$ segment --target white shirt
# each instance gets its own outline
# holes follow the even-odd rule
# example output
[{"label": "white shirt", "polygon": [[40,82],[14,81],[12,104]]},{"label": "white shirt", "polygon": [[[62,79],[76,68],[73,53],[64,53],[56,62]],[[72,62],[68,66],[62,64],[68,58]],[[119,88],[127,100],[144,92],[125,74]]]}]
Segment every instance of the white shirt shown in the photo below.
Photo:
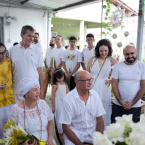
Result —
[{"label": "white shirt", "polygon": [[[32,109],[26,109],[25,112],[25,117],[24,114],[24,109],[18,106],[20,105],[16,104],[15,104],[11,110],[10,116],[9,117],[9,121],[12,118],[15,122],[17,126],[18,124],[18,123],[25,129],[24,127],[26,127],[26,131],[30,134],[35,136],[39,139],[44,139],[42,140],[47,141],[48,137],[48,121],[54,120],[53,119],[54,116],[50,108],[47,103],[43,100],[39,99],[38,109],[37,107],[36,107]],[[40,118],[39,118],[38,114],[38,110],[40,114]],[[41,124],[40,119],[41,117],[42,125],[41,127]],[[24,118],[25,120],[25,126],[24,123]],[[41,133],[41,128],[42,130],[42,136]]]},{"label": "white shirt", "polygon": [[[77,63],[82,62],[82,52],[77,49],[73,50],[70,50],[68,49],[63,52],[62,61],[65,62],[66,68],[69,73],[71,71],[72,72],[75,68],[77,65]],[[73,77],[77,71],[72,75]]]},{"label": "white shirt", "polygon": [[41,50],[37,47],[33,47],[35,46],[31,44],[26,50],[21,44],[18,44],[18,45],[11,47],[9,50],[10,59],[12,60],[13,74],[13,84],[14,94],[20,94],[19,89],[20,88],[19,83],[23,78],[31,78],[31,79],[39,81],[39,75],[37,69],[37,68],[42,67],[43,67],[43,60]]},{"label": "white shirt", "polygon": [[46,61],[46,64],[48,68],[50,67],[51,63],[51,57],[53,48],[52,47],[48,47],[46,51],[45,57]]},{"label": "white shirt", "polygon": [[76,88],[75,88],[67,94],[63,100],[63,104],[59,120],[60,123],[70,125],[71,130],[74,132],[81,142],[82,141],[83,141],[85,136],[90,136],[92,140],[93,133],[96,131],[96,117],[103,116],[101,115],[105,114],[105,111],[98,95],[96,91],[92,90],[89,91],[89,97],[86,104],[81,100],[79,96]]},{"label": "white shirt", "polygon": [[[137,63],[133,65],[128,65],[123,61],[116,64],[115,65],[113,69],[112,76],[112,78],[117,79],[118,79],[118,87],[120,96],[122,101],[127,102],[132,102],[136,96],[138,92],[139,91],[141,86],[140,87],[140,82],[141,80],[145,80],[145,64],[139,61],[137,61]],[[137,103],[132,106],[133,107],[140,107],[141,105],[141,101],[140,99]],[[114,103],[120,106],[121,106],[120,103],[119,104],[116,98],[114,99]]]},{"label": "white shirt", "polygon": [[88,62],[91,57],[95,56],[95,45],[90,51],[88,47],[82,49],[84,50],[82,50],[84,61],[85,67],[87,67],[87,64]]},{"label": "white shirt", "polygon": [[35,46],[33,47],[38,47],[41,51],[42,52],[43,52],[41,43],[35,43],[37,44],[33,43],[31,44]]},{"label": "white shirt", "polygon": [[53,57],[53,65],[54,67],[54,62],[55,60],[56,67],[60,64],[60,60],[62,57],[62,55],[65,50],[65,48],[63,46],[60,48],[55,47],[57,48],[53,48],[51,57]]}]

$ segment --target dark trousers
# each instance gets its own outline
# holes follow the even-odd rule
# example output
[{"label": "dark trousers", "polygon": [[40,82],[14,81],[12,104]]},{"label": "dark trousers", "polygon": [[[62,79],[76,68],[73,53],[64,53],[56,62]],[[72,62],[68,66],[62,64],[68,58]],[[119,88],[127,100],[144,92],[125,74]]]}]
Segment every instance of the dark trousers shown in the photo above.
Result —
[{"label": "dark trousers", "polygon": [[125,114],[126,115],[133,114],[133,119],[132,117],[133,122],[137,123],[138,121],[139,123],[140,119],[141,107],[132,108],[129,110],[124,109],[122,106],[117,105],[113,103],[112,109],[111,122],[111,123],[115,123],[116,121],[115,122],[115,117],[119,117],[118,116],[120,117]]},{"label": "dark trousers", "polygon": [[71,76],[70,81],[68,84],[68,88],[69,86],[70,91],[74,89],[76,86],[75,81],[73,76]]}]

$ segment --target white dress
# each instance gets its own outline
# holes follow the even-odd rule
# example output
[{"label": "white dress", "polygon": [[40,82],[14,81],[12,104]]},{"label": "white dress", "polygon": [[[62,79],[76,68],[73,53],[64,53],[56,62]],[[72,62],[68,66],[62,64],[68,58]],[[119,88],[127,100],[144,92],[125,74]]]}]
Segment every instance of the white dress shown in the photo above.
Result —
[{"label": "white dress", "polygon": [[[53,120],[54,115],[53,114],[51,110],[47,104],[44,100],[39,99],[38,109],[36,107],[32,109],[26,109],[25,112],[26,113],[25,122],[26,132],[37,137],[39,140],[40,138],[43,139],[45,141],[47,141],[48,137],[48,131],[47,127],[48,125],[48,121]],[[15,104],[12,109],[10,114],[9,119],[11,119],[12,118],[15,122],[17,126],[18,122],[24,129],[24,109],[18,106],[18,104]],[[42,137],[41,134],[40,119],[41,118],[42,124]],[[40,118],[39,117],[37,111],[39,109],[40,114]],[[54,139],[53,140],[55,143]]]},{"label": "white dress", "polygon": [[57,127],[58,133],[62,133],[63,132],[62,128],[62,124],[59,123],[60,114],[62,107],[63,99],[66,94],[66,85],[65,84],[63,85],[58,84],[58,88],[55,94],[55,116]]},{"label": "white dress", "polygon": [[[111,70],[111,65],[110,58],[109,56],[106,60],[105,64],[104,65],[98,78],[95,83],[95,85],[94,82],[97,76],[99,71],[100,71],[100,67],[98,62],[98,58],[93,65],[90,69],[91,69],[91,75],[94,80],[92,83],[92,85],[94,84],[93,89],[98,93],[101,100],[104,108],[106,112],[105,116],[104,114],[103,116],[104,124],[104,128],[105,130],[106,126],[110,125],[111,121],[111,92],[110,87],[107,87],[109,86],[105,84],[105,82],[108,78],[109,74]],[[94,57],[93,61],[92,64],[96,58]]]}]

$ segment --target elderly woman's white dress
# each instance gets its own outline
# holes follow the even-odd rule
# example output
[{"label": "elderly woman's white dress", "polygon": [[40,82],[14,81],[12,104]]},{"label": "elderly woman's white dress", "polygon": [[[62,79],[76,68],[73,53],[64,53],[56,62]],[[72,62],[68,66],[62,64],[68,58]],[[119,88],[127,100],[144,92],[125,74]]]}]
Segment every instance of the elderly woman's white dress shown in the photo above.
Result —
[{"label": "elderly woman's white dress", "polygon": [[[110,58],[112,57],[108,57],[106,60],[106,61],[101,71],[97,80],[96,81],[96,82],[95,81],[95,80],[100,70],[100,65],[99,67],[98,58],[93,65],[90,69],[91,69],[91,75],[94,80],[92,83],[93,86],[93,83],[94,85],[93,88],[98,93],[101,100],[104,108],[106,112],[106,113],[107,114],[103,115],[104,125],[104,130],[106,126],[110,125],[111,121],[111,92],[110,87],[107,87],[109,86],[105,84],[105,81],[108,79],[110,71],[111,71],[111,65]],[[94,56],[93,63],[96,58]],[[94,83],[95,82],[95,85]]]},{"label": "elderly woman's white dress", "polygon": [[[39,102],[38,107],[36,107],[32,109],[26,109],[25,112],[26,115],[25,119],[25,123],[26,131],[30,134],[36,136],[39,140],[40,138],[43,139],[45,141],[47,141],[48,137],[48,128],[47,130],[48,125],[48,121],[53,120],[54,115],[53,114],[51,110],[47,104],[44,100],[39,99]],[[19,123],[24,129],[24,109],[18,106],[18,104],[15,104],[12,109],[10,114],[9,119],[11,119],[12,118],[15,122],[17,124]],[[41,133],[41,122],[42,120],[42,136]],[[38,110],[39,109],[40,114],[40,118],[38,115]],[[41,118],[41,121],[40,120]]]}]

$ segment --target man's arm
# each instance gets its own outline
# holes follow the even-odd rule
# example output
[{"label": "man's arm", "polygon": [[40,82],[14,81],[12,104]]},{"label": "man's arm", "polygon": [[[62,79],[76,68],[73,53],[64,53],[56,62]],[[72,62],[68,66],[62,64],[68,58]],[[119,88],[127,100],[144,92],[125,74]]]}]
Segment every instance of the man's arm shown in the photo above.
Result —
[{"label": "man's arm", "polygon": [[102,116],[98,116],[100,117],[96,117],[97,123],[96,127],[96,131],[98,131],[102,133],[103,135],[104,126],[104,122]]},{"label": "man's arm", "polygon": [[145,93],[145,80],[141,80],[140,85],[141,83],[141,87],[133,101],[133,102],[128,103],[128,107],[125,109],[131,109],[131,108],[135,103],[136,105],[136,103],[140,98],[141,100],[141,98]]},{"label": "man's arm", "polygon": [[43,99],[44,99],[44,95],[43,84],[43,71],[42,67],[38,67],[40,68],[37,68],[38,74],[39,72],[39,76],[40,90],[40,98]]},{"label": "man's arm", "polygon": [[57,67],[57,68],[61,68],[62,66],[62,58],[60,58],[60,62],[58,66]]},{"label": "man's arm", "polygon": [[82,57],[82,60],[81,65],[83,69],[83,70],[87,70],[86,69],[84,61],[84,57]]},{"label": "man's arm", "polygon": [[83,143],[79,140],[74,132],[70,129],[70,125],[62,124],[63,131],[64,133],[68,138],[68,139],[76,145],[83,145]]},{"label": "man's arm", "polygon": [[71,77],[80,67],[80,62],[78,62],[76,67],[74,69],[70,74],[71,74]]},{"label": "man's arm", "polygon": [[116,79],[112,78],[112,89],[115,96],[117,100],[123,107],[124,108],[126,108],[128,106],[127,103],[126,103],[121,100],[118,88],[118,79]]}]

